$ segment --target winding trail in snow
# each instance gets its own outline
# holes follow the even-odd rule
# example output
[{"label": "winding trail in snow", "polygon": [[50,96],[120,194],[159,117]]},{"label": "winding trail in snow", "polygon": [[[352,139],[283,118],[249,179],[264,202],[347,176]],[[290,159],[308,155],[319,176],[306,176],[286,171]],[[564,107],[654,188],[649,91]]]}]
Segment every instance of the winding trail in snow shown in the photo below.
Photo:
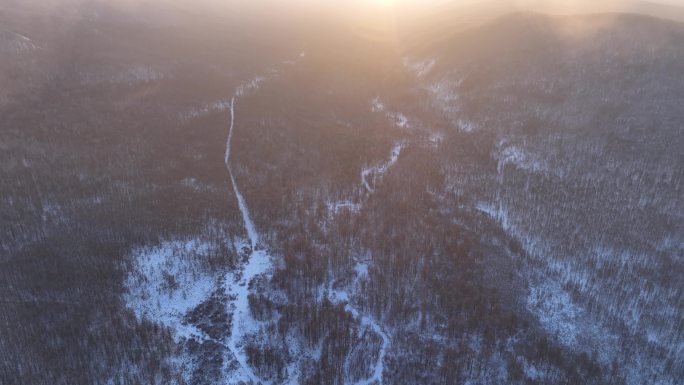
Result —
[{"label": "winding trail in snow", "polygon": [[4,38],[1,35],[3,33],[7,34],[15,38],[15,43],[19,45],[16,47],[20,50],[33,50],[41,48],[34,43],[32,39],[20,33],[10,30],[5,29],[0,27],[0,39]]},{"label": "winding trail in snow", "polygon": [[[372,317],[363,313],[350,302],[350,293],[345,290],[338,290],[328,287],[329,299],[334,303],[340,304],[344,303],[345,310],[351,313],[353,317],[359,319],[360,323],[363,328],[358,330],[360,335],[363,329],[369,329],[379,336],[382,341],[377,360],[374,366],[370,377],[357,381],[354,385],[371,385],[383,383],[384,363],[386,353],[391,343],[391,339],[383,327]],[[364,263],[357,263],[356,268],[356,276],[351,286],[356,292],[360,286],[359,281],[362,277],[367,276],[367,265]]]},{"label": "winding trail in snow", "polygon": [[[378,358],[373,369],[372,375],[368,378],[357,382],[356,385],[362,385],[383,384],[384,363],[387,351],[391,343],[391,338],[378,321],[372,317],[363,313],[356,308],[349,302],[347,293],[336,293],[342,299],[347,301],[345,308],[348,311],[356,318],[360,318],[362,326],[369,328],[382,339],[382,343],[379,352]],[[369,194],[374,194],[376,186],[393,165],[397,162],[402,151],[409,143],[403,141],[395,143],[391,151],[388,159],[383,163],[363,169],[361,173],[361,184]],[[360,287],[358,281],[362,274],[357,269],[357,276],[352,285],[356,288]],[[401,128],[406,126],[406,123],[396,122],[394,123]],[[377,98],[373,101],[375,107],[379,104],[384,108]],[[358,203],[359,206],[364,203]]]},{"label": "winding trail in snow", "polygon": [[[369,193],[373,193],[375,189],[376,184],[382,177],[397,161],[401,152],[406,145],[404,142],[397,142],[394,146],[387,161],[379,165],[365,168],[362,170],[361,175],[362,184]],[[372,178],[372,186],[369,182],[369,178]]]},{"label": "winding trail in snow", "polygon": [[233,95],[229,108],[231,115],[229,134],[227,139],[225,155],[224,161],[230,177],[234,193],[236,196],[243,221],[250,243],[252,250],[256,249],[258,241],[258,234],[255,226],[251,218],[247,204],[242,194],[240,193],[239,188],[235,180],[230,163],[231,145],[235,122],[235,107],[236,97]]},{"label": "winding trail in snow", "polygon": [[[234,92],[229,105],[230,117],[230,125],[225,148],[224,163],[229,175],[233,191],[237,201],[250,246],[248,260],[240,268],[226,274],[223,279],[223,284],[227,293],[235,298],[231,303],[232,309],[231,335],[226,342],[227,349],[234,355],[240,366],[237,375],[229,380],[231,384],[246,380],[255,383],[270,384],[270,382],[259,378],[249,364],[245,346],[246,336],[259,330],[259,322],[252,318],[249,306],[250,282],[257,277],[271,272],[273,267],[270,256],[266,250],[260,248],[259,235],[250,213],[246,200],[240,191],[230,163],[232,138],[234,133],[236,113],[235,108],[237,100],[251,90],[256,90],[262,82],[267,78],[263,76],[258,76],[249,82],[239,85]],[[303,51],[297,59],[288,61],[284,64],[293,65],[306,55]],[[272,69],[269,73],[274,74],[279,71]]]},{"label": "winding trail in snow", "polygon": [[[255,89],[264,78],[257,78],[246,85],[238,87],[231,99],[229,107],[230,113],[230,120],[229,131],[226,141],[224,161],[239,208],[251,247],[248,261],[237,271],[227,273],[223,280],[227,294],[236,297],[232,302],[233,310],[232,315],[231,334],[225,344],[229,351],[234,355],[240,366],[236,377],[230,379],[234,382],[244,380],[266,384],[270,383],[259,378],[249,364],[244,344],[246,335],[258,331],[258,322],[251,316],[248,298],[250,293],[249,284],[255,278],[272,270],[271,256],[264,250],[259,250],[259,235],[250,213],[246,200],[240,191],[232,169],[230,160],[232,140],[235,128],[236,111],[235,113],[236,100],[244,94],[247,89]],[[383,384],[384,362],[386,353],[391,343],[391,338],[374,318],[364,314],[354,307],[351,303],[347,302],[345,308],[353,314],[355,318],[359,318],[362,325],[380,336],[382,341],[377,360],[373,368],[372,374],[369,378],[359,381],[356,385]],[[375,185],[397,160],[406,143],[400,141],[393,148],[387,161],[379,165],[362,170],[362,183],[369,193],[373,193]],[[294,373],[298,371],[294,368],[288,368],[288,376],[291,383],[295,382]],[[373,187],[367,180],[372,177]]]},{"label": "winding trail in snow", "polygon": [[[238,373],[241,378],[256,383],[270,383],[261,379],[256,375],[249,364],[244,344],[245,338],[249,333],[257,331],[257,321],[252,318],[249,307],[248,297],[250,293],[249,284],[255,277],[267,273],[272,267],[270,257],[264,250],[257,250],[259,242],[258,232],[252,219],[246,202],[240,191],[231,168],[230,159],[232,138],[235,126],[235,109],[236,97],[241,96],[244,91],[240,86],[231,100],[229,109],[231,114],[229,132],[227,139],[224,160],[238,204],[251,248],[248,260],[238,272],[231,272],[227,274],[224,281],[226,292],[236,297],[231,303],[234,308],[232,313],[231,334],[226,343],[227,347],[235,357],[240,366]],[[238,379],[233,379],[236,383]]]},{"label": "winding trail in snow", "polygon": [[362,316],[362,323],[370,327],[374,332],[380,336],[382,340],[382,344],[380,348],[379,355],[371,377],[365,380],[358,382],[357,385],[369,385],[377,383],[382,385],[383,381],[384,363],[387,350],[389,347],[391,341],[389,336],[375,319],[368,316]]},{"label": "winding trail in snow", "polygon": [[[380,337],[382,341],[377,360],[373,368],[372,374],[369,378],[357,381],[355,385],[362,385],[383,384],[384,363],[387,352],[391,344],[391,338],[379,322],[372,317],[363,313],[349,301],[349,293],[329,288],[329,292],[333,295],[333,301],[340,303],[345,302],[345,310],[349,311],[354,317],[359,319],[363,327],[371,330]],[[369,195],[374,193],[376,186],[393,165],[397,162],[402,151],[408,144],[405,140],[396,143],[391,151],[388,159],[380,164],[362,169],[361,176],[361,184],[365,189]],[[359,279],[364,275],[368,273],[361,273],[367,270],[366,264],[357,264],[356,278],[354,280],[352,286],[354,290],[358,290],[359,286]],[[353,204],[357,211],[359,207],[363,205],[364,199],[359,203]],[[373,102],[375,105],[379,104],[377,97]],[[349,206],[353,203],[344,202],[345,205]],[[395,123],[400,127],[405,127],[400,123]]]}]

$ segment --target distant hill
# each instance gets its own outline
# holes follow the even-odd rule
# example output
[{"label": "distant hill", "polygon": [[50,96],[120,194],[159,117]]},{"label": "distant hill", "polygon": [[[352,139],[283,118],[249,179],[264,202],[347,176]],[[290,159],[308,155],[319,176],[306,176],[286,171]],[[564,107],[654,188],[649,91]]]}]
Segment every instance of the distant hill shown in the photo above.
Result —
[{"label": "distant hill", "polygon": [[647,382],[677,383],[673,379],[682,377],[681,343],[681,298],[684,287],[674,281],[684,268],[681,188],[684,139],[682,132],[684,93],[684,24],[650,16],[619,13],[565,16],[515,12],[457,33],[441,34],[435,32],[410,54],[407,62],[418,78],[430,104],[448,122],[447,149],[440,159],[455,168],[451,179],[463,205],[477,207],[521,243],[525,256],[521,270],[530,289],[526,308],[537,316],[543,328],[572,350],[582,350],[599,358],[599,364],[609,366],[614,359],[616,371],[629,385]]},{"label": "distant hill", "polygon": [[404,47],[409,48],[423,43],[427,40],[437,40],[442,39],[451,34],[484,24],[506,14],[526,12],[534,12],[551,15],[573,15],[606,13],[645,15],[684,23],[684,7],[647,1],[623,1],[613,2],[577,1],[570,2],[530,0],[526,1],[504,0],[487,0],[463,4],[457,1],[445,3],[437,6],[416,8],[412,7],[399,8],[398,15],[401,35]]}]

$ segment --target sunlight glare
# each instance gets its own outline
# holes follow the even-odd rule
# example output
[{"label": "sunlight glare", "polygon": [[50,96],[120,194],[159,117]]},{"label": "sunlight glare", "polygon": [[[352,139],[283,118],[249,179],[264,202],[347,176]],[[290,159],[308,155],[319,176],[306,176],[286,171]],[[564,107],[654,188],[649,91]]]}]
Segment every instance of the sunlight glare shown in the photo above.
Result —
[{"label": "sunlight glare", "polygon": [[388,7],[393,6],[395,1],[393,0],[367,0],[373,5],[385,7]]}]

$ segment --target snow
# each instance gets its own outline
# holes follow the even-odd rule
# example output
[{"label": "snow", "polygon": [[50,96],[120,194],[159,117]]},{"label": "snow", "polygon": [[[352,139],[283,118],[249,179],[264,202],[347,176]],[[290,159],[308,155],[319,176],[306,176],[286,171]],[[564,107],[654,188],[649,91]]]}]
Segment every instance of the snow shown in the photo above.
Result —
[{"label": "snow", "polygon": [[354,267],[354,269],[357,275],[358,279],[360,279],[364,278],[368,276],[368,267],[367,263],[363,262],[357,262]]},{"label": "snow", "polygon": [[555,282],[549,280],[543,284],[531,288],[527,300],[527,307],[532,313],[537,315],[539,321],[544,328],[551,333],[557,335],[561,342],[568,346],[576,346],[579,333],[578,325],[579,321],[578,316],[583,312],[573,302],[569,294],[564,290]]},{"label": "snow", "polygon": [[[288,380],[287,384],[294,385],[299,384],[299,379],[301,371],[299,365],[299,360],[295,359],[293,362],[289,363],[286,367],[287,378]],[[290,350],[291,355],[298,358],[302,356],[302,351],[300,347],[297,339],[292,336],[287,336],[287,345]]]},{"label": "snow", "polygon": [[[235,96],[233,96],[230,105],[230,109],[231,115],[229,133],[227,140],[224,161],[230,177],[233,190],[238,202],[239,208],[242,216],[245,229],[248,235],[252,250],[256,248],[258,241],[258,234],[255,226],[251,218],[245,199],[240,192],[230,165],[230,160],[231,144],[235,121]],[[237,95],[240,92],[236,92]]]},{"label": "snow", "polygon": [[536,367],[534,365],[527,362],[523,362],[523,368],[526,375],[528,379],[536,380],[542,378],[542,376],[543,372],[541,371]]},{"label": "snow", "polygon": [[105,69],[100,72],[86,72],[80,74],[82,84],[86,86],[96,86],[105,84],[134,86],[133,85],[152,83],[165,79],[169,76],[161,71],[146,65],[141,64],[137,64],[124,69]]},{"label": "snow", "polygon": [[237,87],[233,99],[236,97],[240,97],[244,96],[247,92],[257,90],[261,84],[266,78],[262,76],[258,76],[250,81]]},{"label": "snow", "polygon": [[[229,175],[248,240],[235,242],[236,249],[241,250],[248,244],[250,248],[248,258],[232,271],[227,273],[211,273],[202,268],[202,259],[219,246],[200,239],[166,241],[157,246],[135,249],[132,269],[126,281],[127,293],[123,296],[127,306],[132,309],[138,319],[145,319],[169,327],[177,344],[192,338],[202,341],[210,340],[224,347],[224,383],[235,384],[244,381],[256,383],[270,384],[257,376],[249,365],[244,343],[261,328],[260,323],[253,318],[249,306],[250,283],[259,276],[272,274],[272,258],[266,250],[260,248],[259,235],[250,213],[246,199],[241,193],[231,167],[231,146],[236,120],[236,100],[259,87],[266,78],[258,77],[237,87],[231,100],[220,100],[191,111],[186,116],[192,118],[217,110],[230,110],[230,124],[225,146],[224,163]],[[223,288],[230,299],[227,310],[232,315],[231,334],[223,342],[210,337],[200,329],[184,321],[188,313],[210,298],[217,288]],[[190,382],[197,360],[182,348],[180,353],[170,361],[186,382]],[[290,384],[297,383],[299,369],[294,362],[287,367]],[[200,182],[190,176],[180,183],[195,189]],[[339,202],[334,208],[350,207],[353,211],[355,205],[350,202]],[[149,74],[143,71],[133,78],[144,78]],[[240,367],[236,371],[230,367],[236,360]]]},{"label": "snow", "polygon": [[181,113],[180,116],[181,120],[189,120],[200,117],[208,115],[213,112],[229,110],[232,101],[228,100],[218,100],[213,102],[206,104],[200,107],[196,107],[185,113]]},{"label": "snow", "polygon": [[[258,383],[268,384],[269,382],[259,378],[250,367],[244,345],[246,338],[259,330],[259,324],[252,316],[249,307],[250,282],[258,276],[271,274],[273,267],[271,257],[266,250],[260,249],[259,234],[251,216],[246,199],[241,193],[231,166],[231,144],[235,128],[236,112],[236,100],[250,92],[257,90],[267,78],[262,76],[258,76],[250,81],[237,87],[228,106],[230,113],[230,121],[224,156],[224,163],[229,175],[234,194],[238,202],[239,209],[250,247],[250,253],[246,262],[236,270],[225,275],[224,282],[226,292],[235,298],[230,305],[233,318],[231,333],[226,345],[233,354],[241,367],[229,379],[230,384],[246,380]],[[286,65],[292,65],[305,56],[305,52],[301,52],[298,59],[285,61]],[[295,376],[294,372],[288,368],[289,376]],[[272,74],[278,73],[276,69],[267,71]]]},{"label": "snow", "polygon": [[[368,263],[367,258],[358,260],[354,266],[355,278],[348,289],[341,288],[333,289],[331,281],[319,297],[326,295],[331,302],[344,305],[346,310],[359,320],[362,327],[359,333],[364,329],[369,329],[380,337],[382,341],[377,360],[369,378],[358,381],[355,385],[366,385],[377,384],[382,385],[383,379],[385,357],[391,344],[391,338],[378,321],[364,313],[353,305],[354,294],[360,291],[360,281],[368,277]],[[382,178],[387,171],[397,162],[402,150],[407,144],[399,141],[394,146],[388,159],[381,164],[363,169],[361,173],[361,183],[370,195],[374,192],[374,187]],[[351,201],[328,202],[328,209],[335,214],[342,208],[348,208],[357,213],[360,209],[363,203],[355,203]],[[384,106],[376,97],[372,103],[373,111],[384,111]],[[296,373],[295,369],[288,366],[287,374]],[[369,181],[372,177],[372,187]],[[290,376],[291,382],[295,379]]]},{"label": "snow", "polygon": [[228,348],[234,355],[240,366],[238,372],[231,377],[231,381],[235,382],[239,379],[267,383],[259,378],[250,367],[244,345],[247,336],[256,332],[259,326],[257,321],[252,318],[249,306],[250,282],[255,278],[261,275],[270,273],[272,269],[271,256],[264,250],[257,249],[259,245],[259,235],[250,213],[246,200],[240,191],[232,170],[230,161],[232,137],[235,129],[236,105],[236,99],[243,95],[246,91],[256,89],[264,77],[258,77],[245,85],[238,87],[230,103],[230,123],[224,158],[224,162],[230,178],[233,190],[237,200],[243,223],[251,247],[247,262],[237,270],[226,274],[225,281],[225,291],[235,298],[231,305],[233,319],[231,333],[226,344]]},{"label": "snow", "polygon": [[370,101],[371,107],[371,112],[384,113],[386,116],[396,127],[404,129],[409,128],[410,126],[408,118],[401,112],[393,112],[387,110],[385,104],[381,101],[379,97],[375,97]]},{"label": "snow", "polygon": [[439,132],[434,132],[429,135],[428,139],[428,143],[434,147],[436,148],[440,146],[443,143],[444,139],[444,134]]},{"label": "snow", "polygon": [[360,204],[353,202],[349,200],[342,201],[332,202],[327,202],[328,211],[334,215],[338,214],[342,210],[349,210],[353,212],[358,212],[360,208]]},{"label": "snow", "polygon": [[225,288],[229,295],[234,295],[235,299],[231,305],[233,318],[231,334],[226,344],[231,352],[233,353],[240,366],[239,375],[243,378],[251,380],[255,383],[261,381],[248,364],[244,345],[245,337],[258,331],[258,323],[251,315],[249,307],[248,297],[250,293],[249,284],[254,278],[269,271],[271,267],[270,257],[265,251],[261,250],[252,253],[248,261],[239,274],[234,272],[227,275],[225,282]]},{"label": "snow", "polygon": [[477,127],[477,126],[474,122],[464,119],[458,119],[457,122],[457,127],[461,130],[469,133],[474,131]]},{"label": "snow", "polygon": [[580,270],[570,261],[563,261],[547,257],[555,251],[547,246],[542,240],[524,233],[514,222],[514,218],[510,217],[507,208],[499,204],[494,204],[479,202],[475,205],[476,209],[490,216],[499,222],[503,229],[521,242],[528,256],[544,263],[544,269],[532,271],[527,277],[530,287],[525,304],[528,311],[536,317],[544,330],[552,336],[556,337],[560,343],[576,351],[581,351],[590,346],[595,346],[600,360],[606,361],[609,357],[614,357],[615,342],[619,337],[605,327],[586,309],[574,301],[565,285],[571,284],[575,287],[584,287],[588,285],[589,279],[586,271]]},{"label": "snow", "polygon": [[456,89],[462,84],[462,79],[456,80],[446,77],[445,79],[433,83],[429,86],[427,88],[436,98],[442,105],[444,111],[451,111],[450,107],[460,100],[460,96]]},{"label": "snow", "polygon": [[376,112],[383,112],[385,111],[385,107],[378,97],[375,97],[371,102],[371,111]]},{"label": "snow", "polygon": [[475,206],[476,209],[488,215],[493,218],[498,218],[498,210],[496,206],[483,202],[478,202]]},{"label": "snow", "polygon": [[[452,123],[454,127],[461,131],[469,133],[478,129],[478,125],[474,122],[464,117],[460,107],[461,95],[458,88],[462,85],[464,79],[463,75],[453,71],[445,74],[439,79],[433,80],[421,86],[424,89],[431,95],[435,104]],[[410,60],[405,62],[410,71],[414,73],[419,80],[424,80],[435,65],[436,61],[433,59],[423,62],[413,63]]]},{"label": "snow", "polygon": [[[362,184],[369,193],[374,192],[375,185],[381,180],[384,175],[396,162],[406,144],[402,142],[397,142],[394,146],[387,161],[379,165],[364,168],[361,173]],[[368,182],[370,178],[372,182]]]},{"label": "snow", "polygon": [[367,326],[382,338],[382,343],[379,354],[378,359],[374,368],[372,376],[366,380],[360,381],[356,384],[361,385],[382,384],[383,382],[384,362],[387,350],[390,344],[390,339],[389,337],[378,323],[372,318],[368,316],[362,316],[362,325]]},{"label": "snow", "polygon": [[206,256],[213,246],[198,239],[183,241],[166,241],[155,247],[140,248],[133,251],[133,268],[126,281],[127,292],[124,297],[127,306],[132,309],[138,320],[146,319],[170,327],[176,341],[192,338],[205,339],[204,333],[198,330],[194,326],[185,324],[183,320],[186,314],[209,297],[215,285],[216,277],[203,271],[200,265],[200,259]]},{"label": "snow", "polygon": [[437,62],[434,58],[421,61],[414,61],[409,58],[404,58],[404,64],[415,76],[419,78],[423,78],[427,76],[431,71]]},{"label": "snow", "polygon": [[226,143],[226,148],[224,156],[224,162],[230,174],[231,174],[229,161],[230,157],[232,137],[233,133],[235,111],[234,113],[235,99],[234,95],[229,105],[231,115],[229,128],[229,132]]},{"label": "snow", "polygon": [[400,113],[394,113],[393,116],[395,121],[395,125],[401,128],[408,128],[409,124],[408,119],[404,114]]},{"label": "snow", "polygon": [[35,50],[40,49],[30,38],[22,34],[16,32],[10,31],[6,31],[0,30],[0,52],[8,52],[17,53],[27,51],[31,51]]},{"label": "snow", "polygon": [[353,305],[352,297],[354,292],[359,293],[360,281],[368,276],[368,266],[366,262],[359,261],[354,265],[354,270],[356,274],[350,289],[332,289],[332,283],[329,283],[327,290],[329,300],[334,303],[339,304],[344,304],[346,310],[359,320],[362,327],[359,331],[360,336],[363,332],[363,328],[371,330],[382,339],[382,343],[377,360],[373,368],[372,375],[368,378],[357,382],[356,385],[360,385],[383,384],[384,361],[387,351],[391,343],[391,339],[380,324],[372,317],[364,313]]},{"label": "snow", "polygon": [[254,251],[258,243],[258,234],[255,226],[252,220],[245,200],[238,188],[234,177],[231,172],[230,178],[233,186],[234,192],[236,196],[241,214],[243,218],[244,225],[248,235],[251,247]]},{"label": "snow", "polygon": [[[377,360],[369,378],[358,381],[355,385],[366,385],[377,384],[382,385],[385,359],[388,350],[391,344],[391,338],[377,320],[361,311],[353,305],[354,294],[360,291],[360,281],[368,276],[368,263],[360,259],[354,266],[355,278],[348,289],[333,289],[331,281],[321,296],[326,295],[333,303],[344,304],[346,310],[359,320],[362,327],[359,333],[369,329],[380,337],[382,341]],[[361,185],[369,194],[373,193],[377,184],[389,170],[398,160],[402,150],[407,144],[403,142],[396,142],[387,160],[380,164],[363,168],[361,172]],[[363,204],[363,199],[360,204],[350,201],[328,202],[328,209],[335,214],[342,208],[349,208],[354,212],[358,212]],[[408,119],[401,113],[387,113],[388,118],[395,120],[396,125],[403,128],[408,126]],[[378,97],[371,100],[371,111],[376,112],[386,112],[385,106]],[[288,373],[293,372],[288,367]]]},{"label": "snow", "polygon": [[259,79],[264,78],[258,78],[244,86],[239,87],[231,100],[230,107],[231,114],[229,132],[227,140],[224,160],[238,204],[251,247],[250,255],[246,265],[242,266],[242,271],[228,273],[225,280],[225,288],[228,293],[234,295],[235,299],[231,305],[233,318],[231,334],[227,342],[227,346],[234,355],[240,366],[238,374],[242,377],[257,383],[259,379],[247,362],[247,356],[243,344],[245,336],[254,330],[255,322],[251,316],[248,300],[249,292],[249,284],[253,278],[269,270],[271,266],[269,256],[263,251],[256,251],[258,240],[258,234],[255,226],[251,218],[247,204],[243,196],[240,192],[230,165],[231,142],[235,126],[235,106],[236,98],[243,94],[246,89],[251,89],[258,86]]},{"label": "snow", "polygon": [[13,34],[22,40],[26,42],[32,42],[32,40],[24,35],[23,35],[19,33],[13,32]]},{"label": "snow", "polygon": [[251,244],[252,250],[256,249],[258,241],[258,234],[254,223],[251,218],[245,199],[240,192],[230,165],[230,160],[231,142],[234,129],[235,117],[235,96],[231,99],[230,109],[231,115],[229,135],[227,141],[224,161],[230,177],[234,193],[238,201],[239,208],[242,216],[244,225],[248,235]]},{"label": "snow", "polygon": [[[566,290],[564,290],[558,282],[549,277],[542,277],[543,282],[531,285],[526,301],[526,307],[531,313],[536,315],[543,328],[553,335],[557,335],[560,341],[567,346],[573,347],[577,346],[577,340],[580,333],[580,319],[584,313],[582,309],[573,303],[572,299]],[[496,205],[478,201],[475,206],[476,209],[488,215],[496,220],[501,224],[502,228],[519,239],[523,238],[513,225],[505,208],[500,205]],[[524,248],[528,251],[530,242],[529,238],[527,242],[523,241]],[[557,269],[564,269],[562,266]]]},{"label": "snow", "polygon": [[543,172],[551,168],[541,160],[535,157],[528,152],[526,152],[518,146],[507,146],[501,151],[497,165],[497,173],[502,174],[504,167],[508,164],[512,164],[523,170],[533,172]]}]

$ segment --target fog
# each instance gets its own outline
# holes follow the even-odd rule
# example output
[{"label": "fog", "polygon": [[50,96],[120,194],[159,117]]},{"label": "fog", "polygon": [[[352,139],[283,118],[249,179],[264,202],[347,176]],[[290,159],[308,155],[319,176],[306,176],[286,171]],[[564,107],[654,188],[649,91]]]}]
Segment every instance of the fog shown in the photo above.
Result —
[{"label": "fog", "polygon": [[684,203],[681,198],[684,175],[684,30],[682,2],[519,0],[0,0],[0,327],[0,384],[110,385],[265,384],[566,384],[611,385],[676,384],[684,375]]},{"label": "fog", "polygon": [[285,1],[267,0],[152,0],[115,0],[111,1],[93,0],[4,0],[0,6],[0,10],[5,14],[28,7],[40,9],[46,12],[65,13],[80,5],[104,4],[122,11],[147,13],[151,11],[170,10],[181,10],[185,12],[201,11],[224,14],[259,12],[263,15],[278,13],[282,17],[292,13],[324,12],[331,9],[342,13],[381,8],[389,12],[390,8],[396,11],[407,11],[415,12],[415,10],[438,11],[445,8],[459,8],[466,12],[473,9],[532,11],[554,13],[619,12],[661,13],[667,10],[676,14],[662,14],[662,16],[676,18],[680,16],[681,10],[676,8],[684,6],[684,0],[656,0],[650,1],[628,0],[603,0],[599,1],[585,0],[407,0],[353,0],[349,1],[329,0],[289,0]]}]

